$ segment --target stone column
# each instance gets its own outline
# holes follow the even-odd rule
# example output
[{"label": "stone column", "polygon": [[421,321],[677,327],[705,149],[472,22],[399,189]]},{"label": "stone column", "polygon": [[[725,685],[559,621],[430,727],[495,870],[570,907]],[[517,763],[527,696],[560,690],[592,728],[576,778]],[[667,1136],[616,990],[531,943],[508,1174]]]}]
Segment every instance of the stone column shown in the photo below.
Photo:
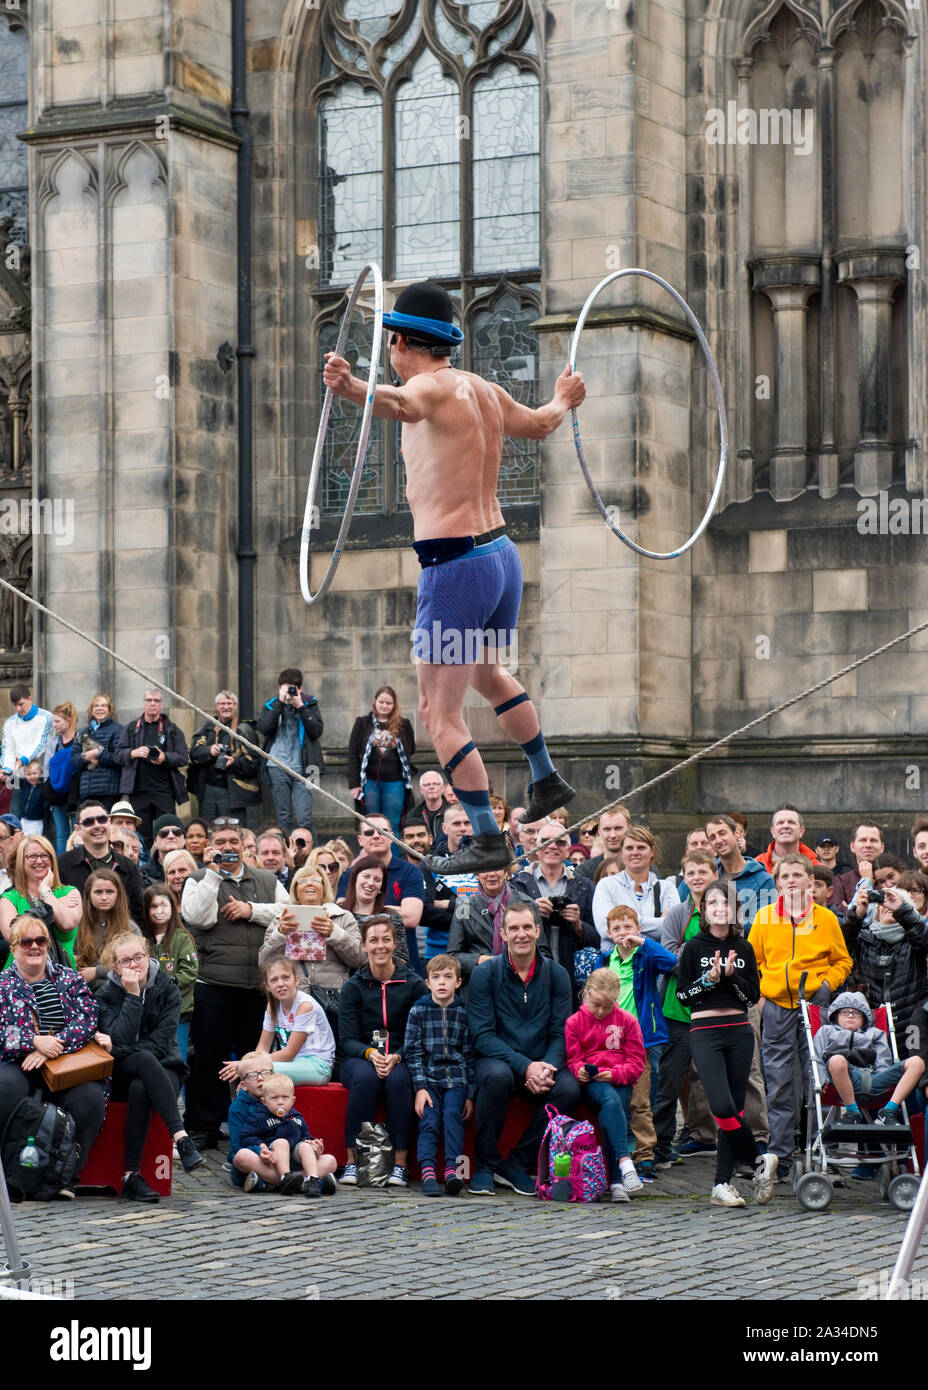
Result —
[{"label": "stone column", "polygon": [[[230,583],[227,554],[234,507],[234,384],[220,370],[215,353],[235,331],[234,170],[236,140],[229,122],[229,7],[192,0],[133,0],[132,6],[85,0],[37,7],[31,56],[35,110],[29,131],[34,258],[35,475],[38,495],[71,510],[73,538],[48,533],[39,538],[36,592],[48,605],[149,672],[204,703],[229,679],[229,650],[235,639],[223,600]],[[142,681],[51,621],[35,630],[41,698],[60,698],[65,690],[80,708],[95,689],[109,690],[124,716],[139,707]]]},{"label": "stone column", "polygon": [[844,253],[837,258],[839,279],[852,285],[856,293],[858,316],[858,387],[860,407],[860,430],[855,456],[855,486],[862,496],[874,495],[890,486],[893,472],[893,447],[890,418],[890,342],[893,292],[905,275],[905,252]]},{"label": "stone column", "polygon": [[807,477],[807,384],[809,369],[805,340],[808,299],[820,281],[820,263],[815,257],[786,256],[767,258],[752,264],[754,289],[765,293],[773,308],[776,346],[775,390],[776,408],[776,431],[775,448],[770,460],[770,491],[776,501],[786,501],[798,495],[805,488]]}]

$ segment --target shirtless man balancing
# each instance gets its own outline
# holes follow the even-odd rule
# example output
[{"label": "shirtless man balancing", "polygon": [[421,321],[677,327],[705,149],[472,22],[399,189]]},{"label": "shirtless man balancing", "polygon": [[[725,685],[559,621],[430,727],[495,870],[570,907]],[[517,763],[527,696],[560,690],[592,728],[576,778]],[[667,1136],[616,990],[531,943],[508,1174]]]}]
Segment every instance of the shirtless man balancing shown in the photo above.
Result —
[{"label": "shirtless man balancing", "polygon": [[[499,651],[514,640],[523,583],[518,551],[507,535],[496,493],[503,437],[545,439],[586,396],[582,377],[568,366],[557,380],[552,401],[536,410],[521,406],[498,385],[451,366],[449,349],[464,337],[453,321],[453,302],[442,287],[426,281],[403,289],[383,323],[393,330],[390,340],[390,364],[403,385],[376,387],[372,412],[381,419],[402,421],[402,449],[406,471],[406,493],[414,521],[414,546],[421,564],[414,644],[420,700],[419,714],[475,832],[453,855],[429,857],[425,862],[438,874],[480,872],[508,865],[512,853],[490,807],[487,773],[463,717],[463,703],[469,684],[491,703],[505,733],[520,744],[529,762],[532,779],[524,821],[537,822],[576,794],[553,768],[532,702],[521,685],[498,662]],[[325,385],[361,408],[366,400],[366,383],[352,376],[347,360],[326,353]]]}]

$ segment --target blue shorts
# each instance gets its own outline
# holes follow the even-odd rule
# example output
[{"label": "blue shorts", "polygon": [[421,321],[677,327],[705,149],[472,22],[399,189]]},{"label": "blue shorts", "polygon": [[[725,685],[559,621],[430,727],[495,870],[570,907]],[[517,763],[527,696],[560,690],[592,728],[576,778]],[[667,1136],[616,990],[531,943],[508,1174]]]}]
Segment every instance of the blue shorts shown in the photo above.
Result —
[{"label": "blue shorts", "polygon": [[495,653],[503,653],[518,640],[516,631],[522,591],[522,568],[517,548],[507,536],[501,536],[458,557],[423,569],[419,579],[417,612],[412,639],[414,660],[420,663],[451,665],[472,665],[496,658]]},{"label": "blue shorts", "polygon": [[865,1098],[872,1096],[877,1097],[894,1089],[904,1074],[904,1063],[900,1061],[891,1063],[889,1067],[878,1070],[870,1068],[860,1068],[848,1064],[848,1074],[856,1097]]}]

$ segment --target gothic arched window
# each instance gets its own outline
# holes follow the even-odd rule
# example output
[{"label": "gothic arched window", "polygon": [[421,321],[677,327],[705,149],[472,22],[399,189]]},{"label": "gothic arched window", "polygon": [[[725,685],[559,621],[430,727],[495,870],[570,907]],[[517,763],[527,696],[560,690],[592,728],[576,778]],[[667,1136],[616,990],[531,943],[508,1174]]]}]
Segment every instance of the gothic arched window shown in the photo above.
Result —
[{"label": "gothic arched window", "polygon": [[[366,260],[379,262],[386,282],[403,283],[426,278],[438,280],[452,296],[465,336],[459,364],[499,381],[527,404],[535,404],[539,346],[529,326],[538,315],[540,300],[540,110],[537,44],[527,0],[485,0],[457,5],[451,0],[394,0],[395,12],[386,15],[383,0],[333,0],[323,11],[320,24],[321,58],[315,90],[318,277],[312,292],[317,362],[333,343],[346,292]],[[389,514],[405,507],[399,433],[375,420],[357,510]],[[347,492],[360,416],[354,409],[336,410],[323,481],[322,512],[337,514]],[[500,500],[506,504],[538,501],[537,443],[507,441],[500,474]],[[361,375],[370,326],[361,317],[352,327],[346,352]]]},{"label": "gothic arched window", "polygon": [[17,136],[28,124],[28,97],[27,78],[28,36],[26,30],[11,16],[4,16],[9,22],[0,24],[0,217],[13,216],[10,239],[22,246],[28,242],[27,148]]}]

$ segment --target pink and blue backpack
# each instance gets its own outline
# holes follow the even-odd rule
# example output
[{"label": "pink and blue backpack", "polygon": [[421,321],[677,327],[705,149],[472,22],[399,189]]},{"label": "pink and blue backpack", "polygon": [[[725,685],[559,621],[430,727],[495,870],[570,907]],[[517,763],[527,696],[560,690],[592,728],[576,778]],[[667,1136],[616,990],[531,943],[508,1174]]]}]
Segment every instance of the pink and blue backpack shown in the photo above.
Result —
[{"label": "pink and blue backpack", "polygon": [[555,1107],[548,1105],[546,1109],[549,1119],[540,1147],[536,1190],[541,1199],[552,1200],[552,1189],[555,1179],[554,1161],[560,1154],[570,1155],[569,1200],[576,1202],[596,1202],[608,1191],[607,1169],[602,1149],[597,1142],[593,1125],[587,1121],[578,1121],[557,1111]]}]

